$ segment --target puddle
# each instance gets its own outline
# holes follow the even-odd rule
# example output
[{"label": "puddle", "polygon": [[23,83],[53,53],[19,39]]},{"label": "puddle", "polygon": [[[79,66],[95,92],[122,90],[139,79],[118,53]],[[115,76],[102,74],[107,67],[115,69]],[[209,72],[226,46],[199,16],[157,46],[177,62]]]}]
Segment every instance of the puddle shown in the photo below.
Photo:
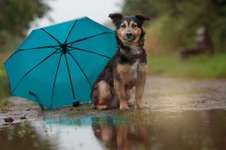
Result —
[{"label": "puddle", "polygon": [[138,112],[106,113],[87,115],[76,117],[66,115],[62,115],[57,117],[47,116],[40,120],[22,123],[0,128],[0,149],[3,150],[80,150],[106,150],[104,149],[120,150],[167,150],[224,150],[226,142],[226,111],[216,110],[208,111],[172,112]]}]

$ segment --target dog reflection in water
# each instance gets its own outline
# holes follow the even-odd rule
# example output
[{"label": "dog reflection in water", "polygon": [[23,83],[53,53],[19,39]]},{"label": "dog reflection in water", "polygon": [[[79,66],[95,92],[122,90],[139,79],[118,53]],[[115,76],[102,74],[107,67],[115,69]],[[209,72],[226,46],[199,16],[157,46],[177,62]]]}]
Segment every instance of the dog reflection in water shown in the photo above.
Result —
[{"label": "dog reflection in water", "polygon": [[94,123],[92,126],[94,133],[96,137],[100,142],[103,146],[113,150],[128,150],[149,149],[150,147],[148,132],[147,128],[138,126],[138,125],[119,124],[119,125],[114,124],[113,119],[109,117],[106,123]]}]

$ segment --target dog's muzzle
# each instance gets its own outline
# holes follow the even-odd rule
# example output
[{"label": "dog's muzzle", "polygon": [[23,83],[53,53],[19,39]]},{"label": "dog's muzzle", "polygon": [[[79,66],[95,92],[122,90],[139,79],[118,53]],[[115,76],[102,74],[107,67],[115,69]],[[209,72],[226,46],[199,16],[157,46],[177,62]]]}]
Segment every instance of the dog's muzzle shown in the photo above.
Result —
[{"label": "dog's muzzle", "polygon": [[131,32],[129,32],[125,33],[125,35],[124,40],[131,41],[133,41],[135,37],[134,36]]}]

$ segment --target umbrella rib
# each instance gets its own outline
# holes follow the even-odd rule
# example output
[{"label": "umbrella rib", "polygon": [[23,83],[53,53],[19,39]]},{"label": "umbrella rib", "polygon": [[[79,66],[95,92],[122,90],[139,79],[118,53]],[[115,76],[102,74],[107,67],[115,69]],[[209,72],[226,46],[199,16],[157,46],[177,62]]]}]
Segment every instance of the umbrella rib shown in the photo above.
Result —
[{"label": "umbrella rib", "polygon": [[58,45],[54,45],[50,46],[43,46],[31,48],[22,49],[18,49],[18,51],[22,51],[29,50],[39,49],[52,48],[58,47]]},{"label": "umbrella rib", "polygon": [[29,73],[30,73],[36,68],[44,62],[58,51],[59,50],[55,50],[55,51],[43,59],[29,70],[27,71],[17,83],[15,87],[12,91],[13,92],[14,92],[25,77],[29,75]]},{"label": "umbrella rib", "polygon": [[43,28],[40,29],[45,32],[47,34],[59,44],[61,45],[62,43],[51,34]]},{"label": "umbrella rib", "polygon": [[54,80],[52,88],[51,101],[51,108],[53,104],[53,99],[55,86],[58,72],[59,70],[60,65],[63,53],[61,53],[57,66],[56,72],[54,76]]},{"label": "umbrella rib", "polygon": [[70,51],[76,50],[89,53],[97,55],[104,57],[108,59],[111,59],[111,57],[98,53],[90,50],[83,49],[70,46],[67,47],[74,49]]},{"label": "umbrella rib", "polygon": [[67,41],[71,33],[77,22],[77,20],[75,20],[66,38],[64,43],[67,43]]},{"label": "umbrella rib", "polygon": [[23,49],[19,49],[12,54],[8,59],[12,58],[15,54],[19,53],[19,52],[32,50],[36,49],[40,49],[51,48],[55,48],[59,46],[44,46],[46,47],[41,47],[29,48]]},{"label": "umbrella rib", "polygon": [[70,82],[70,84],[73,96],[73,99],[75,99],[75,93],[74,89],[71,75],[70,70],[68,63],[67,55],[64,55],[65,57],[67,69]]},{"label": "umbrella rib", "polygon": [[102,35],[112,33],[110,32],[104,32],[90,36],[80,39],[77,40],[72,42],[66,43],[68,44],[72,44],[76,43],[89,39],[100,36]]},{"label": "umbrella rib", "polygon": [[88,82],[90,87],[91,87],[91,83],[86,74],[82,68],[80,64],[70,52],[67,53],[72,57],[72,58],[79,68],[82,73],[85,77]]}]

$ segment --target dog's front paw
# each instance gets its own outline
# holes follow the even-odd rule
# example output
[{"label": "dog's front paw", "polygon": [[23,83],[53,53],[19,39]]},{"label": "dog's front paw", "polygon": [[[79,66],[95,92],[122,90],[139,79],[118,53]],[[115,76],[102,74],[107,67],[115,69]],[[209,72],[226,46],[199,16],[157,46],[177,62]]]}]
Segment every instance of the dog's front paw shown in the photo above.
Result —
[{"label": "dog's front paw", "polygon": [[144,104],[142,103],[137,103],[139,104],[135,104],[134,108],[137,109],[141,109],[145,108]]},{"label": "dog's front paw", "polygon": [[129,106],[128,101],[121,101],[120,104],[120,110],[128,110],[129,108]]},{"label": "dog's front paw", "polygon": [[106,105],[97,105],[96,108],[98,110],[107,110],[108,108],[108,106]]}]

